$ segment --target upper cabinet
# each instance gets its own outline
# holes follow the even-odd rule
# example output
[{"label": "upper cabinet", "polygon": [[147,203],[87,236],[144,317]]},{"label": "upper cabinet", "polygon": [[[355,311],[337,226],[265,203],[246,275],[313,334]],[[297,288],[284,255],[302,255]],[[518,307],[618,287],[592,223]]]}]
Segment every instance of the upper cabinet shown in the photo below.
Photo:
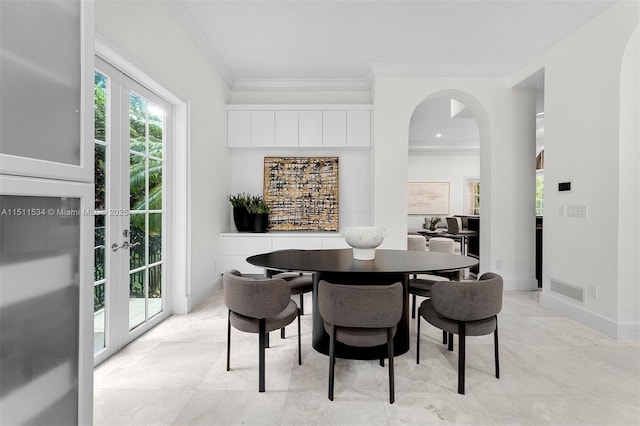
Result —
[{"label": "upper cabinet", "polygon": [[7,174],[92,182],[93,178],[93,57],[93,3],[79,0],[51,0],[34,2],[14,1],[0,1],[0,95],[0,171]]},{"label": "upper cabinet", "polygon": [[278,142],[279,147],[298,147],[299,123],[299,112],[294,110],[280,110],[275,112],[275,138]]},{"label": "upper cabinet", "polygon": [[251,111],[227,111],[227,143],[228,147],[251,147]]},{"label": "upper cabinet", "polygon": [[348,145],[354,147],[370,147],[371,141],[371,110],[349,110],[346,112],[347,116],[347,126],[346,130]]},{"label": "upper cabinet", "polygon": [[260,105],[227,105],[227,147],[233,148],[369,148],[371,144],[371,105],[365,105]]},{"label": "upper cabinet", "polygon": [[337,111],[323,111],[322,116],[322,143],[324,147],[343,147],[347,146],[347,111],[343,110]]},{"label": "upper cabinet", "polygon": [[251,111],[251,145],[258,147],[273,147],[275,139],[275,115],[274,111],[270,111]]},{"label": "upper cabinet", "polygon": [[299,111],[299,130],[298,147],[322,147],[323,111]]}]

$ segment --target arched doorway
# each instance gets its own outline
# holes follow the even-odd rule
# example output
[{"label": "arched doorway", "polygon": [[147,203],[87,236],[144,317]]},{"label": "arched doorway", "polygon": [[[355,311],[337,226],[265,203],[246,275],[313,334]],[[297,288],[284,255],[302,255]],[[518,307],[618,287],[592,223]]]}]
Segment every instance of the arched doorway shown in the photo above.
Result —
[{"label": "arched doorway", "polygon": [[[416,106],[410,119],[408,149],[408,206],[408,232],[412,233],[429,227],[433,222],[437,223],[438,230],[446,231],[446,216],[461,216],[464,227],[480,231],[480,132],[478,123],[472,111],[454,94],[438,93],[428,97]],[[469,254],[479,257],[480,245],[479,236],[468,240],[470,250],[465,249]],[[417,193],[411,188],[420,188]]]}]

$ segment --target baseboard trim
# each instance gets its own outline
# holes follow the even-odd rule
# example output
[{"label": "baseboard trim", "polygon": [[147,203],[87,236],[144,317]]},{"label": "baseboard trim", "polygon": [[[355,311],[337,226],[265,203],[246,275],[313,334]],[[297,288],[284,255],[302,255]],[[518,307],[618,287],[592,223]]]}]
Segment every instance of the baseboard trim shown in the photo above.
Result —
[{"label": "baseboard trim", "polygon": [[504,279],[503,284],[504,286],[504,290],[527,291],[538,290],[538,284],[536,279]]},{"label": "baseboard trim", "polygon": [[543,291],[540,295],[540,304],[545,307],[577,321],[616,340],[631,340],[636,341],[640,340],[640,323],[636,322],[617,322],[601,315],[588,310],[583,306],[573,301],[551,293],[547,291]]},{"label": "baseboard trim", "polygon": [[189,313],[198,306],[215,293],[215,291],[222,288],[222,274],[217,278],[216,278],[212,284],[208,286],[202,291],[197,293],[193,292],[192,293],[189,300]]}]

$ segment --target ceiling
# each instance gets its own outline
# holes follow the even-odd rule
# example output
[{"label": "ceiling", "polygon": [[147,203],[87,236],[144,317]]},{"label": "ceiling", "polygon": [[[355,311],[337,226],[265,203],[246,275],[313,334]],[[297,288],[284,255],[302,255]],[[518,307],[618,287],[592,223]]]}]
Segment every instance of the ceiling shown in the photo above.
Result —
[{"label": "ceiling", "polygon": [[[373,77],[506,76],[522,67],[613,4],[615,0],[424,0],[420,1],[324,0],[249,1],[245,0],[164,0],[168,8],[233,90],[370,90]],[[410,133],[411,150],[479,150],[479,134],[476,120],[464,114],[451,119],[450,99],[434,99],[419,106],[412,117]],[[541,71],[525,84],[541,89],[543,76]],[[539,134],[544,122],[538,119]]]},{"label": "ceiling", "polygon": [[479,150],[479,130],[477,122],[468,109],[452,117],[451,98],[431,98],[418,106],[415,110],[411,120],[409,132],[409,146],[414,150],[423,147],[442,150],[468,150],[473,152]]},{"label": "ceiling", "polygon": [[520,68],[611,5],[614,0],[457,0],[437,1],[313,0],[283,1],[165,0],[167,6],[234,90],[274,88],[287,89],[352,89],[368,90],[374,76],[504,76]]}]

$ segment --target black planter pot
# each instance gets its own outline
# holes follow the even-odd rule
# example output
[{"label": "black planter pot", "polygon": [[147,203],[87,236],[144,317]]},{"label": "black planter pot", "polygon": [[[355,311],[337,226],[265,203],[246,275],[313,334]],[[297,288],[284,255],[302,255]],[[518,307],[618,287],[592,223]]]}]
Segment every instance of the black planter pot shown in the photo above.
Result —
[{"label": "black planter pot", "polygon": [[266,232],[268,224],[268,214],[266,213],[259,213],[254,215],[253,216],[253,232],[258,233],[262,233]]},{"label": "black planter pot", "polygon": [[249,213],[245,207],[233,207],[233,213],[234,223],[239,233],[240,232],[251,232],[254,227],[254,222],[252,217]]}]

